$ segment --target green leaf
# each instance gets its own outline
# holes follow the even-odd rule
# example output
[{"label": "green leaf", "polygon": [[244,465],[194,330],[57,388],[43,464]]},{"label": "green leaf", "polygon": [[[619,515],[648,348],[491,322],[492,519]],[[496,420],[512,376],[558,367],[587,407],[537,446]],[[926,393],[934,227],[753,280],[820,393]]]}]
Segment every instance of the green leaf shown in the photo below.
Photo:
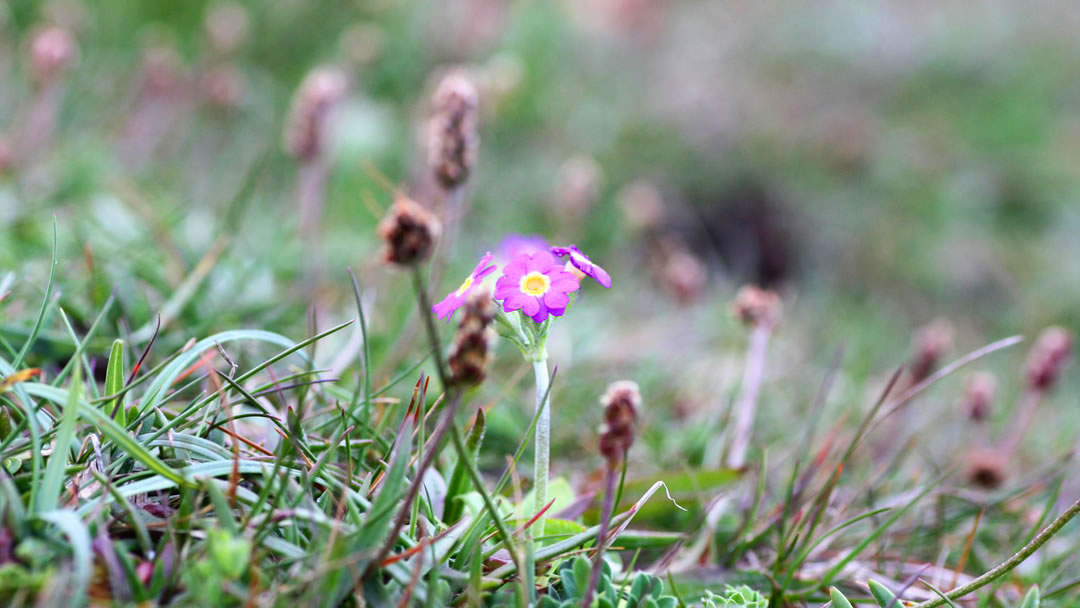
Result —
[{"label": "green leaf", "polygon": [[40,487],[35,489],[34,511],[40,513],[53,510],[57,508],[63,487],[65,471],[75,438],[75,434],[79,413],[79,405],[82,395],[82,385],[81,366],[76,366],[72,378],[55,441],[52,454],[49,458]]},{"label": "green leaf", "polygon": [[853,608],[849,600],[835,587],[830,587],[829,592],[830,598],[833,608]]},{"label": "green leaf", "polygon": [[[124,387],[123,371],[123,341],[117,338],[112,345],[106,371],[105,388],[105,395],[117,395]],[[123,409],[121,404],[123,399],[119,397],[106,403],[104,408],[107,414],[111,417],[121,426],[125,426],[125,418]]]},{"label": "green leaf", "polygon": [[72,511],[67,509],[58,509],[37,514],[38,519],[52,524],[61,530],[68,539],[74,558],[73,568],[74,580],[70,605],[82,605],[85,601],[91,578],[92,568],[92,554],[90,533],[83,521]]},{"label": "green leaf", "polygon": [[411,453],[412,439],[412,417],[407,416],[398,437],[390,463],[382,481],[382,486],[374,500],[363,523],[357,539],[360,550],[374,547],[384,539],[406,486],[407,480],[406,475]]},{"label": "green leaf", "polygon": [[[449,525],[456,523],[462,516],[464,509],[464,502],[458,498],[469,490],[471,481],[469,478],[466,463],[460,460],[455,465],[450,480],[444,502],[443,522]],[[486,421],[483,409],[477,409],[476,420],[472,427],[466,440],[466,446],[470,457],[475,465],[477,456],[483,440],[486,426]]]},{"label": "green leaf", "polygon": [[896,595],[883,585],[873,580],[869,580],[868,584],[870,592],[879,605],[883,608],[890,606],[896,606],[901,605],[896,599]]}]

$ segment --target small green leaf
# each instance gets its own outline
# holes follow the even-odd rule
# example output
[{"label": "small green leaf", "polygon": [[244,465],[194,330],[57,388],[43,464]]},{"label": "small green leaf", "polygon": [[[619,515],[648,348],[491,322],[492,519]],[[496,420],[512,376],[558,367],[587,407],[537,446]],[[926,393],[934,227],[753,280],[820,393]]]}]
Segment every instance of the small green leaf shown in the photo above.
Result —
[{"label": "small green leaf", "polygon": [[[459,497],[469,491],[471,481],[468,475],[466,463],[459,460],[455,465],[449,482],[446,496],[444,500],[444,508],[443,521],[448,525],[456,523],[462,516],[465,504]],[[486,422],[483,410],[478,408],[475,421],[466,440],[466,446],[469,454],[474,464],[484,437]]]},{"label": "small green leaf", "polygon": [[893,607],[900,605],[895,596],[890,590],[883,585],[873,580],[868,580],[869,589],[873,597],[882,608],[892,605]]},{"label": "small green leaf", "polygon": [[[117,395],[124,387],[123,372],[123,341],[117,338],[112,345],[106,371],[105,388],[105,395]],[[105,404],[105,412],[121,426],[126,426],[122,403],[123,399],[118,397]]]},{"label": "small green leaf", "polygon": [[79,403],[82,398],[82,387],[81,366],[75,366],[68,392],[52,454],[49,458],[40,488],[35,497],[35,512],[41,513],[57,509],[64,482],[64,474],[75,438],[75,432],[79,414]]},{"label": "small green leaf", "polygon": [[829,590],[830,599],[832,603],[833,608],[853,608],[849,600],[835,587],[831,587]]}]

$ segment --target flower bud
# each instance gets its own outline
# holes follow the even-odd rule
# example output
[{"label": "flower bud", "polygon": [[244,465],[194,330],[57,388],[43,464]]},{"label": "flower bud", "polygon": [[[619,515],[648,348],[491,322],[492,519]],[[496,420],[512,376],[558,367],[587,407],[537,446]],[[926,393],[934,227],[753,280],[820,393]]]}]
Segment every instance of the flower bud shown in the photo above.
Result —
[{"label": "flower bud", "polygon": [[343,72],[334,67],[321,67],[315,69],[307,75],[295,93],[285,129],[285,147],[287,152],[300,162],[311,162],[325,153],[327,124],[332,111],[344,97],[347,89],[347,79]]},{"label": "flower bud", "polygon": [[751,284],[740,288],[736,294],[732,307],[733,313],[744,325],[774,327],[780,322],[782,311],[782,304],[778,295],[773,290],[761,289]]},{"label": "flower bud", "polygon": [[440,231],[440,223],[434,215],[417,203],[406,197],[399,196],[378,226],[378,233],[386,244],[385,259],[392,264],[409,265],[423,261],[429,256]]},{"label": "flower bud", "polygon": [[477,121],[478,95],[475,87],[462,71],[456,70],[444,77],[437,87],[433,101],[433,113],[430,120],[427,145],[429,161],[436,178],[448,190],[464,183],[474,165],[478,146]]},{"label": "flower bud", "polygon": [[489,326],[495,317],[490,293],[485,290],[478,290],[470,295],[464,306],[464,314],[460,322],[448,359],[451,376],[451,383],[469,386],[480,383],[485,377],[493,355],[492,347],[496,332]]},{"label": "flower bud", "polygon": [[1068,331],[1060,327],[1049,327],[1042,332],[1030,351],[1027,364],[1027,374],[1029,387],[1034,390],[1046,391],[1052,388],[1057,382],[1071,356],[1073,347],[1073,337]]},{"label": "flower bud", "polygon": [[611,383],[599,401],[604,409],[603,415],[604,423],[600,428],[599,447],[601,453],[609,462],[614,463],[622,459],[634,441],[634,429],[641,407],[641,397],[638,385],[634,381],[621,380]]},{"label": "flower bud", "polygon": [[915,353],[910,363],[909,369],[913,382],[920,382],[925,379],[936,370],[943,355],[951,348],[953,340],[953,328],[948,321],[939,319],[924,327],[917,332],[915,339]]}]

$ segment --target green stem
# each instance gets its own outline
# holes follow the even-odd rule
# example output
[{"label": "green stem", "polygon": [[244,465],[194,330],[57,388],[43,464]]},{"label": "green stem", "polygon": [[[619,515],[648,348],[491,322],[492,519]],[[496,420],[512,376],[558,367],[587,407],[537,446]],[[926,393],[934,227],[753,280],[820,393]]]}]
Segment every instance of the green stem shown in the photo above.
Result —
[{"label": "green stem", "polygon": [[[534,484],[534,508],[537,513],[546,506],[549,474],[550,440],[550,401],[548,407],[543,407],[545,397],[548,393],[549,378],[546,357],[540,357],[533,361],[536,389],[536,408],[539,413],[535,431]],[[534,539],[544,536],[545,521],[546,516],[540,516],[532,527]]]},{"label": "green stem", "polygon": [[[1006,561],[963,586],[944,594],[950,600],[956,600],[992,582],[1008,573],[1029,557],[1052,537],[1067,523],[1080,512],[1080,500],[1078,500],[1019,551]],[[917,604],[914,608],[932,608],[946,604],[946,599],[940,597]]]}]

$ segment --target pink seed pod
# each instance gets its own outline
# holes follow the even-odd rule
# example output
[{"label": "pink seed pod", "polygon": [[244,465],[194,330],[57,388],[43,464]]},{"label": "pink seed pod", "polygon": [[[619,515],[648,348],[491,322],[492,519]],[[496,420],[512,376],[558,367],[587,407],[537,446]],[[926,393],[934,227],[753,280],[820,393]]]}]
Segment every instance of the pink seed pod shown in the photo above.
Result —
[{"label": "pink seed pod", "polygon": [[997,381],[993,374],[985,371],[973,373],[968,381],[962,402],[962,408],[966,416],[973,422],[983,422],[987,420],[991,413],[992,402],[996,392]]},{"label": "pink seed pod", "polygon": [[620,380],[610,384],[600,401],[604,409],[604,422],[600,428],[599,445],[600,452],[609,462],[614,463],[622,460],[634,441],[634,427],[639,417],[642,405],[640,391],[637,383],[627,380]]},{"label": "pink seed pod", "polygon": [[939,319],[922,328],[916,333],[914,348],[915,352],[911,360],[909,368],[913,382],[921,382],[937,369],[941,359],[952,346],[954,333],[952,325],[947,320]]}]

